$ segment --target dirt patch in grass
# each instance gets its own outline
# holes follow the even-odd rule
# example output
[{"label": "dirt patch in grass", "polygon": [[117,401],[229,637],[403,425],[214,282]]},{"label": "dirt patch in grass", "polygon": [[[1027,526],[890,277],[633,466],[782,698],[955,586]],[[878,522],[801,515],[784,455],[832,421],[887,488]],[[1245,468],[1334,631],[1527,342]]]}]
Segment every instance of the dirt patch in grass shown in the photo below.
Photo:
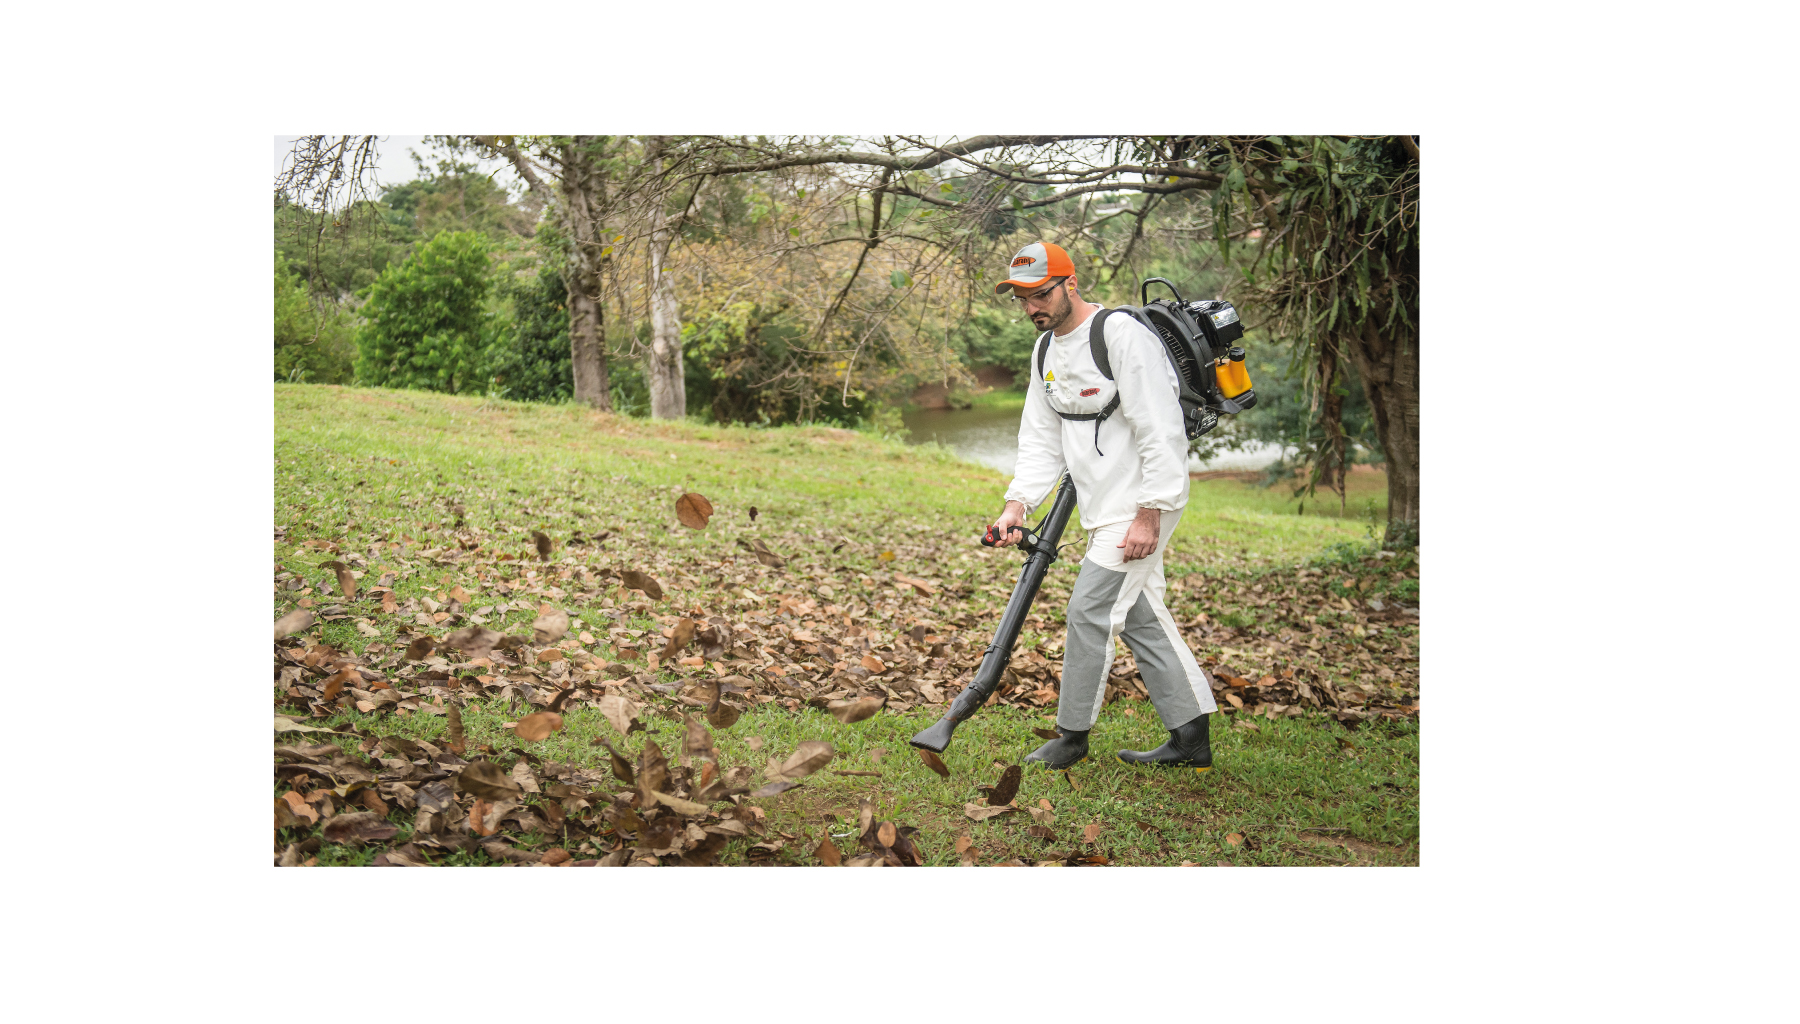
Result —
[{"label": "dirt patch in grass", "polygon": [[1365,866],[1386,865],[1416,865],[1419,861],[1417,844],[1402,847],[1359,839],[1342,832],[1321,833],[1299,832],[1294,838],[1326,854],[1341,863]]}]

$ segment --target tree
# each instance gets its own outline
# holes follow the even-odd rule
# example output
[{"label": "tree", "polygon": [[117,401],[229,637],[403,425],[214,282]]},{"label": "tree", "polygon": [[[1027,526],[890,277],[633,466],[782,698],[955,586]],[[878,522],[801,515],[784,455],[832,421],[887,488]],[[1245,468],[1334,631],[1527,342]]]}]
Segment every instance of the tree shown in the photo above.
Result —
[{"label": "tree", "polygon": [[352,380],[355,349],[350,313],[328,300],[315,301],[306,285],[293,271],[281,254],[276,253],[274,273],[274,376],[277,381],[341,384]]},{"label": "tree", "polygon": [[508,280],[501,288],[514,307],[511,326],[491,349],[487,370],[504,397],[527,401],[563,401],[574,395],[569,339],[568,293],[560,273],[549,266],[523,281]]},{"label": "tree", "polygon": [[[680,418],[686,415],[686,399],[680,324],[673,277],[668,268],[670,249],[675,237],[675,229],[664,207],[667,200],[664,188],[647,189],[644,199],[649,225],[650,308],[653,334],[650,358],[651,382],[651,415],[655,418]],[[648,141],[649,170],[654,179],[665,179],[665,157],[670,144],[667,136],[651,136]]]},{"label": "tree", "polygon": [[1324,438],[1324,474],[1336,473],[1340,489],[1348,442],[1343,425],[1343,362],[1348,359],[1362,383],[1386,463],[1389,492],[1387,545],[1416,545],[1419,529],[1419,150],[1414,137],[1295,138],[1277,137],[1230,139],[1228,186],[1218,202],[1218,236],[1223,246],[1233,213],[1260,226],[1267,240],[1244,272],[1255,287],[1255,299],[1270,310],[1277,328],[1294,338],[1296,362],[1307,367]]},{"label": "tree", "polygon": [[374,283],[361,310],[367,322],[358,333],[357,375],[371,385],[457,392],[477,390],[486,383],[486,349],[493,338],[485,303],[490,290],[489,247],[487,237],[475,232],[444,232],[420,247],[403,263],[389,266]]},{"label": "tree", "polygon": [[602,410],[612,409],[608,375],[604,289],[612,248],[606,223],[616,194],[609,180],[613,166],[619,162],[620,142],[612,137],[580,135],[527,137],[480,135],[439,139],[445,145],[471,144],[507,159],[532,192],[550,205],[567,247],[561,272],[567,287],[570,351],[574,399]]}]

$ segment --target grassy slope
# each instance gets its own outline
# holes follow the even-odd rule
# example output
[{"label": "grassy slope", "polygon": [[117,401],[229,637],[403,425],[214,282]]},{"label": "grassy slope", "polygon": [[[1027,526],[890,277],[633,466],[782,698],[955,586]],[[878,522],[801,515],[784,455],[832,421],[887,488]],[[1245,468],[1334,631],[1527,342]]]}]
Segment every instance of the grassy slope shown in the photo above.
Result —
[{"label": "grassy slope", "polygon": [[[295,546],[315,537],[361,552],[375,540],[447,528],[452,498],[495,547],[525,552],[535,527],[560,540],[573,530],[621,532],[597,560],[626,567],[650,558],[712,566],[740,554],[734,539],[754,533],[782,541],[793,561],[785,572],[754,567],[749,587],[815,593],[820,579],[838,584],[845,603],[874,592],[884,571],[972,582],[985,609],[958,632],[941,608],[914,617],[983,646],[1015,571],[1016,556],[982,550],[974,540],[1005,486],[998,473],[922,449],[825,428],[755,430],[633,421],[570,408],[487,402],[425,393],[277,385],[275,524],[288,530],[276,560],[312,579],[328,575],[307,569],[327,557]],[[881,778],[814,775],[803,788],[763,801],[773,831],[796,836],[776,859],[803,862],[833,821],[854,820],[859,799],[874,799],[879,817],[922,827],[918,843],[934,863],[955,863],[954,837],[969,834],[984,861],[1073,850],[1085,825],[1099,823],[1098,849],[1125,863],[1235,862],[1298,864],[1338,861],[1417,863],[1418,736],[1416,723],[1393,723],[1354,732],[1318,716],[1258,721],[1258,732],[1215,726],[1215,771],[1207,775],[1134,771],[1100,757],[1065,775],[1028,771],[1017,804],[1053,803],[1056,839],[1029,838],[1022,813],[972,824],[961,805],[1039,742],[1029,729],[1048,724],[1054,712],[992,707],[962,727],[946,758],[953,776],[943,781],[924,767],[904,741],[937,714],[928,707],[845,726],[817,710],[754,707],[730,730],[715,730],[724,764],[757,766],[803,739],[828,739],[841,751],[830,770],[882,772]],[[1313,557],[1331,546],[1367,537],[1363,522],[1284,512],[1284,495],[1229,481],[1198,482],[1170,559],[1170,575],[1241,576]],[[1120,702],[1105,709],[1092,737],[1098,752],[1155,746],[1166,736],[1147,703]],[[571,711],[566,731],[531,747],[546,759],[600,767],[591,738],[611,730],[596,711]],[[696,580],[682,582],[654,609],[635,607],[630,626],[661,629],[646,613],[749,607],[743,599]],[[500,725],[529,709],[477,700],[464,715],[472,743],[513,744]],[[341,717],[377,731],[429,738],[442,732],[442,718],[351,713]],[[705,493],[718,509],[711,528],[697,533],[674,525],[672,499],[684,489]],[[1054,639],[1073,566],[1062,566],[1035,623],[1022,647]],[[346,619],[316,628],[314,634],[344,650],[391,642],[397,625],[376,614],[380,638],[363,638]],[[397,567],[400,600],[443,591],[448,574]],[[680,719],[642,715],[665,750],[679,749]],[[367,861],[372,852],[327,846],[320,862]],[[528,632],[531,613],[522,611],[488,622],[495,629]],[[570,612],[594,622],[601,608],[569,602]],[[728,848],[721,863],[743,862],[741,841]],[[277,593],[276,614],[291,608],[292,593]],[[871,620],[871,626],[899,631],[911,623]],[[874,560],[879,549],[896,552],[891,565]],[[755,753],[744,742],[755,735],[767,744]]]}]

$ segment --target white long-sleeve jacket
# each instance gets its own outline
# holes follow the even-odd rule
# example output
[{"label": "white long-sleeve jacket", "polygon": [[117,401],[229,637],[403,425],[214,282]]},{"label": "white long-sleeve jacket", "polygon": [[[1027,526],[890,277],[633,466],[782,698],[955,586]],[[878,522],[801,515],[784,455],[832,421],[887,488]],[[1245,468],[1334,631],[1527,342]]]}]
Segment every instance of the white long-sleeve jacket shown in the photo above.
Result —
[{"label": "white long-sleeve jacket", "polygon": [[[1188,500],[1187,447],[1179,403],[1179,382],[1160,341],[1129,315],[1109,314],[1104,323],[1105,341],[1114,379],[1106,380],[1093,360],[1088,338],[1092,317],[1063,337],[1053,336],[1041,367],[1034,356],[1020,428],[1015,476],[1004,498],[1022,502],[1028,514],[1043,501],[1066,468],[1076,488],[1081,525],[1088,530],[1134,519],[1139,507],[1170,511],[1183,508]],[[1100,412],[1117,391],[1120,406],[1096,428],[1093,421],[1066,421],[1056,411],[1078,414]]]}]

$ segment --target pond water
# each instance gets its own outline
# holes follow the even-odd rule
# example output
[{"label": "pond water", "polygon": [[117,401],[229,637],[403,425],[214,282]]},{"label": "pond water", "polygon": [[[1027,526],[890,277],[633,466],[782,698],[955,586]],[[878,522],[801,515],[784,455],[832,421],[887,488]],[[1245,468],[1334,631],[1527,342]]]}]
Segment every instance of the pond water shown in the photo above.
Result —
[{"label": "pond water", "polygon": [[[909,442],[917,444],[938,441],[953,449],[960,458],[990,466],[1009,476],[1013,474],[1017,456],[1017,436],[1022,408],[982,408],[963,410],[916,409],[903,414]],[[1280,458],[1280,445],[1256,444],[1246,451],[1224,453],[1204,462],[1190,455],[1189,470],[1193,471],[1261,469]]]}]

